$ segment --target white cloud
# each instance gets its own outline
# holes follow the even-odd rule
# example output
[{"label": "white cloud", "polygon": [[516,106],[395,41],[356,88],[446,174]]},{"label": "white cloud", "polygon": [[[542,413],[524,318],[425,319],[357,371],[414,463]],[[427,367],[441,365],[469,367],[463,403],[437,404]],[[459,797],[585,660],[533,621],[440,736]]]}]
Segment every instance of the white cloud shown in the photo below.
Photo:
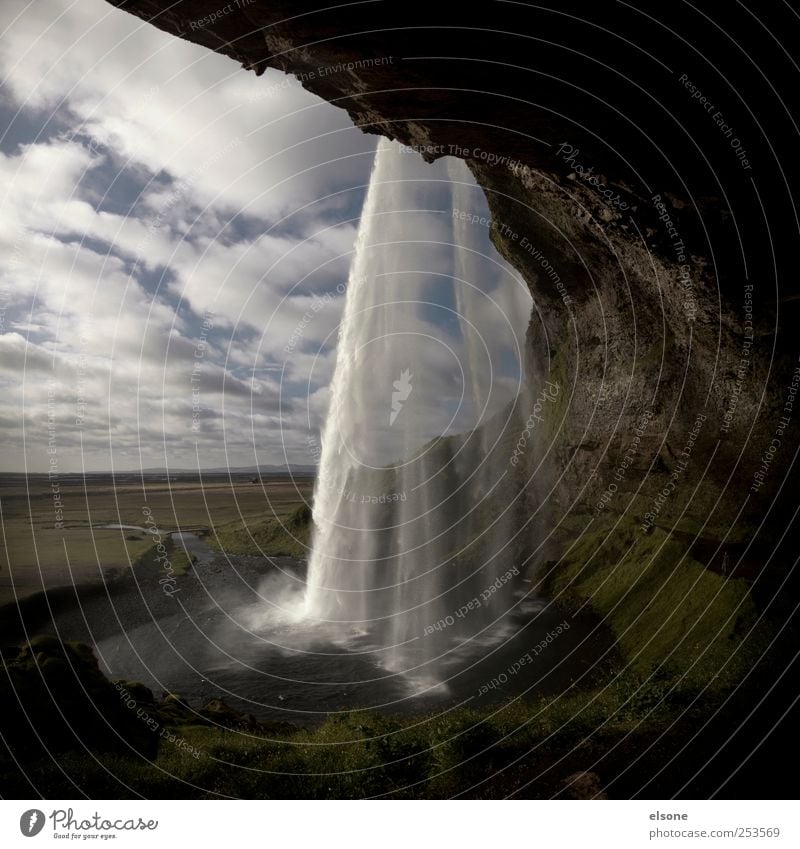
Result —
[{"label": "white cloud", "polygon": [[[252,428],[258,423],[262,462],[281,461],[287,437],[296,462],[306,460],[302,401],[280,386],[273,364],[313,299],[346,278],[355,230],[347,219],[358,214],[361,188],[368,176],[374,141],[351,127],[347,116],[273,71],[258,79],[221,56],[166,35],[99,0],[76,3],[7,1],[3,6],[9,25],[0,44],[0,70],[5,94],[31,131],[21,147],[5,147],[0,155],[0,250],[7,260],[0,268],[4,311],[0,339],[0,378],[5,388],[7,450],[0,454],[4,468],[20,468],[19,429],[25,422],[28,469],[46,468],[44,421],[50,413],[58,423],[64,468],[109,468],[109,433],[113,433],[114,462],[162,461],[165,449],[178,465],[193,463],[196,438],[210,464],[224,464],[223,431],[235,463],[253,461]],[[306,330],[304,344],[317,345],[333,331],[342,305],[340,297]],[[311,359],[298,355],[286,372],[297,387],[307,379]],[[191,432],[193,391],[203,400],[199,431]],[[329,379],[334,354],[323,351],[318,378]],[[201,341],[203,314],[213,312],[212,328]],[[76,454],[82,437],[85,455]]]},{"label": "white cloud", "polygon": [[[65,8],[54,0],[40,0],[35,4],[17,0],[4,0],[4,11],[20,15],[4,34],[0,68],[17,100],[28,107],[70,115],[72,130],[89,133],[101,145],[147,166],[154,175],[164,169],[178,179],[189,181],[197,198],[265,217],[280,215],[365,177],[365,160],[375,143],[352,127],[345,113],[308,94],[300,86],[283,86],[284,75],[271,69],[261,79],[243,71],[231,60],[166,34],[99,0],[74,2]],[[273,96],[261,97],[264,90],[272,90]]]}]

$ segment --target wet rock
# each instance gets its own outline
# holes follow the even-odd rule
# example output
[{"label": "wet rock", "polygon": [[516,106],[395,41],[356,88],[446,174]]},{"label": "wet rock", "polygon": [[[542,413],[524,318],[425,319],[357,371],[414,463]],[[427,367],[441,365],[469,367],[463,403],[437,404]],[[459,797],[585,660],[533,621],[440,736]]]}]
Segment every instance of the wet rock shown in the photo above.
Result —
[{"label": "wet rock", "polygon": [[199,721],[197,712],[193,710],[186,699],[182,695],[171,693],[167,693],[158,706],[157,711],[158,718],[165,724],[185,724]]},{"label": "wet rock", "polygon": [[233,709],[221,699],[212,699],[205,704],[200,712],[201,716],[215,724],[230,727],[256,726],[257,723],[252,715],[242,713]]},{"label": "wet rock", "polygon": [[85,751],[138,751],[149,756],[155,752],[156,741],[133,710],[123,704],[117,687],[104,676],[90,647],[79,643],[64,643],[52,636],[39,636],[17,649],[15,657],[10,658],[11,650],[4,654],[7,675],[0,678],[0,731],[18,760],[27,761],[50,753],[70,750]]},{"label": "wet rock", "polygon": [[113,683],[119,688],[120,694],[124,693],[128,697],[133,698],[138,704],[148,706],[156,704],[153,692],[147,686],[140,682],[136,681],[128,681],[120,680]]}]

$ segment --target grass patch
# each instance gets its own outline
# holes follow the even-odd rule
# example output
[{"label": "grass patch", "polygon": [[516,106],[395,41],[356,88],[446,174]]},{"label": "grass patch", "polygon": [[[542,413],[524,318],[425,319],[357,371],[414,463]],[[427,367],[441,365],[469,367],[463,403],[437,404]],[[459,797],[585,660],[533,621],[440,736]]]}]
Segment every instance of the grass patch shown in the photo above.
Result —
[{"label": "grass patch", "polygon": [[627,661],[637,673],[646,675],[656,670],[679,681],[682,688],[709,686],[715,689],[727,687],[741,679],[763,647],[765,634],[760,631],[746,638],[758,615],[745,580],[727,578],[711,571],[688,555],[684,544],[672,538],[668,532],[657,527],[648,535],[642,535],[630,521],[611,532],[605,527],[594,527],[565,553],[546,579],[550,590],[567,606],[588,603],[610,626]]},{"label": "grass patch", "polygon": [[[148,533],[100,527],[106,524],[144,525],[143,506],[148,506],[158,527],[165,533],[180,528],[196,528],[244,521],[256,523],[274,511],[278,514],[292,512],[303,497],[310,497],[314,480],[307,478],[293,480],[265,478],[259,485],[247,480],[228,480],[223,477],[169,481],[149,477],[145,482],[114,482],[111,477],[86,483],[78,476],[67,476],[59,481],[65,527],[56,529],[51,484],[45,474],[0,482],[0,497],[2,501],[5,545],[0,550],[0,573],[4,578],[0,591],[0,603],[13,602],[16,595],[21,597],[56,587],[96,581],[104,569],[125,570],[151,547],[152,541]],[[14,591],[8,576],[13,575]]]},{"label": "grass patch", "polygon": [[214,528],[207,539],[208,543],[216,549],[235,555],[251,555],[305,557],[309,549],[312,523],[310,506],[301,504],[289,513],[258,520],[243,520],[231,522]]},{"label": "grass patch", "polygon": [[171,537],[166,537],[161,541],[166,552],[167,561],[163,561],[163,552],[159,553],[158,546],[154,544],[137,558],[133,565],[135,569],[158,571],[162,572],[171,570],[171,574],[176,577],[186,576],[192,567],[196,559],[188,554],[181,546],[176,544]]},{"label": "grass patch", "polygon": [[[198,723],[191,711],[171,696],[157,704],[144,685],[124,681],[124,698],[144,707],[146,719],[131,709],[101,672],[89,646],[59,643],[54,637],[38,637],[7,663],[15,691],[24,693],[25,710],[0,715],[0,727],[17,761],[0,749],[0,778],[6,798],[30,798],[30,783],[45,798],[66,798],[78,790],[91,798],[299,798],[322,799],[388,796],[395,798],[503,798],[520,790],[527,797],[548,798],[562,791],[568,776],[602,762],[602,782],[621,777],[612,794],[625,799],[658,772],[661,783],[652,792],[665,797],[685,784],[687,772],[707,764],[730,735],[731,724],[748,713],[771,679],[768,671],[736,691],[705,691],[681,686],[663,671],[643,676],[631,667],[609,673],[604,685],[584,690],[574,687],[557,696],[516,699],[505,705],[473,703],[469,708],[401,717],[364,711],[332,715],[318,727],[302,728],[283,722],[259,724],[244,716],[229,723],[220,719],[225,711],[202,711],[208,722]],[[687,752],[691,762],[677,765],[670,779],[659,772],[674,752]],[[688,736],[712,718],[716,722],[701,745],[685,746]],[[21,737],[32,717],[38,730],[47,732],[42,744]],[[42,676],[57,694],[62,718],[41,690]],[[97,722],[97,710],[110,722],[114,733],[102,733],[105,725]],[[728,774],[724,763],[710,784],[718,789],[719,775]],[[761,743],[761,731],[754,727],[755,739]],[[76,686],[74,666],[81,677]]]},{"label": "grass patch", "polygon": [[[65,752],[59,765],[92,798],[120,798],[139,792],[149,798],[204,798],[222,796],[242,798],[361,798],[385,794],[397,798],[443,798],[466,790],[498,768],[518,760],[523,753],[535,752],[531,769],[535,775],[549,759],[558,762],[563,753],[584,745],[593,734],[605,740],[624,740],[645,720],[650,733],[656,735],[687,707],[688,699],[657,680],[644,683],[629,671],[613,679],[605,688],[556,698],[521,701],[490,711],[461,709],[444,715],[401,718],[359,711],[330,718],[317,728],[275,732],[245,732],[209,726],[177,724],[170,728],[173,740],[160,739],[156,756],[152,759],[102,752],[96,760]],[[68,788],[65,777],[50,763],[39,763],[26,770],[47,797],[64,797]],[[569,768],[561,767],[543,788],[546,795],[554,791]]]}]

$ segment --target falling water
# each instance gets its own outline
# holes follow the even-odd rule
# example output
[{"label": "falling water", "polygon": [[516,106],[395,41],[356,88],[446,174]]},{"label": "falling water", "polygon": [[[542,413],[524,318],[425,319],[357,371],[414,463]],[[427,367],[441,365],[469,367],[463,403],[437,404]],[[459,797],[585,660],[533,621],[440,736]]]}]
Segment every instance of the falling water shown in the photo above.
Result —
[{"label": "falling water", "polygon": [[461,160],[446,160],[430,165],[390,141],[379,143],[350,273],[314,499],[314,533],[305,606],[306,615],[347,637],[368,642],[381,667],[427,685],[442,683],[456,673],[464,658],[502,637],[519,583],[518,534],[525,506],[518,474],[508,461],[519,433],[520,345],[530,313],[530,297],[507,267],[488,248],[488,220],[482,196]]}]

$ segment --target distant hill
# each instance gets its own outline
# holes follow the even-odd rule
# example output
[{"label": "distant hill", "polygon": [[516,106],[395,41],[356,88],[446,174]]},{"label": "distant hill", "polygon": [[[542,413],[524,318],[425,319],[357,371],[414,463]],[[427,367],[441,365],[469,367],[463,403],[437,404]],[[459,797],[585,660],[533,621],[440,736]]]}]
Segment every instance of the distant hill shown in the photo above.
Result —
[{"label": "distant hill", "polygon": [[[64,471],[59,474],[61,478],[97,479],[128,476],[157,475],[168,477],[176,476],[221,475],[248,476],[290,476],[302,477],[315,476],[318,468],[314,465],[292,464],[288,465],[270,465],[234,467],[191,468],[179,467],[151,467],[143,469],[116,469],[112,471],[88,471],[84,472]],[[28,478],[47,477],[47,472],[0,472],[0,484],[4,478],[10,481],[19,481]]]},{"label": "distant hill", "polygon": [[151,467],[140,470],[126,470],[126,473],[131,472],[150,474],[223,474],[246,475],[274,475],[278,474],[304,476],[316,474],[317,469],[316,465],[292,464],[286,465],[267,465],[235,467],[188,468],[166,467]]}]

